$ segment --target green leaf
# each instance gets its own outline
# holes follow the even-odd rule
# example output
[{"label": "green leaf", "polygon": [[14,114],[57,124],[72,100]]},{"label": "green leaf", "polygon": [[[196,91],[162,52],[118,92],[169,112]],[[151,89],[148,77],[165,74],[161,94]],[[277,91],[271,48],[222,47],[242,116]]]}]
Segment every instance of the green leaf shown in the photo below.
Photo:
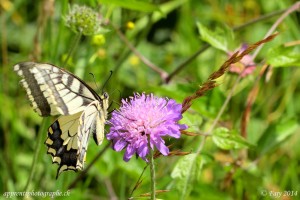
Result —
[{"label": "green leaf", "polygon": [[239,135],[234,131],[229,131],[227,128],[221,127],[214,130],[212,137],[213,141],[219,148],[226,150],[235,149],[239,149],[244,148],[251,147],[254,145],[252,145],[245,140],[244,138]]},{"label": "green leaf", "polygon": [[272,48],[268,51],[267,58],[267,63],[274,67],[289,67],[300,66],[300,58],[299,53],[300,55],[299,48],[295,47],[290,47],[278,46],[273,48]]},{"label": "green leaf", "polygon": [[177,190],[181,193],[181,198],[179,199],[184,199],[188,196],[192,189],[192,185],[191,183],[196,180],[200,175],[202,168],[204,161],[203,163],[202,157],[197,157],[197,155],[195,154],[190,154],[180,158],[177,162],[171,174],[171,178],[175,179],[175,185]]},{"label": "green leaf", "polygon": [[264,132],[262,136],[259,140],[257,145],[257,149],[260,154],[264,154],[269,152],[269,151],[273,150],[282,143],[290,136],[295,133],[299,125],[296,119],[291,119],[284,122],[274,125],[276,126],[271,126]]},{"label": "green leaf", "polygon": [[228,52],[228,45],[233,39],[233,35],[234,37],[233,31],[229,28],[225,26],[222,28],[219,27],[214,31],[209,30],[209,29],[202,24],[198,22],[197,21],[197,26],[200,33],[201,37],[202,40],[207,42],[208,43],[212,46],[218,49],[223,51]]},{"label": "green leaf", "polygon": [[99,0],[99,3],[103,4],[119,6],[120,7],[132,10],[140,11],[145,12],[152,12],[158,10],[158,7],[155,5],[144,1],[128,0]]}]

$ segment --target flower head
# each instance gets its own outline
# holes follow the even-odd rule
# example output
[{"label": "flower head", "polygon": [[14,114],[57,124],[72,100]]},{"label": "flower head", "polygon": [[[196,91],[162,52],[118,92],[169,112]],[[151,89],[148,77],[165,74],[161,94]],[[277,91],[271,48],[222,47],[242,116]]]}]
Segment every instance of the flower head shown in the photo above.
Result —
[{"label": "flower head", "polygon": [[101,20],[101,16],[95,11],[91,8],[86,6],[80,6],[75,4],[70,10],[68,14],[65,18],[66,24],[70,29],[76,33],[81,33],[84,35],[94,35],[101,32],[102,27],[101,26],[102,22]]},{"label": "flower head", "polygon": [[176,138],[180,138],[180,130],[184,130],[188,127],[183,124],[179,124],[178,122],[182,117],[181,111],[182,105],[176,103],[174,99],[169,99],[156,97],[152,94],[147,95],[143,94],[136,94],[128,100],[128,99],[122,100],[122,105],[118,111],[117,110],[113,111],[112,116],[108,123],[111,123],[110,133],[106,135],[108,140],[112,140],[114,151],[120,151],[126,147],[126,151],[123,159],[128,162],[135,153],[140,157],[145,160],[147,155],[150,151],[149,146],[153,149],[155,147],[165,156],[169,154],[169,150],[162,138],[164,136],[168,136]]},{"label": "flower head", "polygon": [[[233,73],[240,74],[241,77],[244,77],[250,74],[255,70],[256,66],[255,61],[254,63],[253,59],[251,55],[246,55],[238,62],[230,65],[229,71]],[[248,45],[244,44],[240,47],[239,51],[243,52],[246,48],[247,50],[247,46]],[[232,54],[230,51],[229,56],[233,55]]]}]

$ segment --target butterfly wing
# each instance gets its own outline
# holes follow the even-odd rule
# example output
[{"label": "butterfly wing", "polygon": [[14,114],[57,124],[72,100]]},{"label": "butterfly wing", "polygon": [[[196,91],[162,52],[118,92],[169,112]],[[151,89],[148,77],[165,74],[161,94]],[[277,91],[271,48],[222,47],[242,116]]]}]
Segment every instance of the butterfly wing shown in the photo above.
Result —
[{"label": "butterfly wing", "polygon": [[90,104],[89,105],[82,113],[79,120],[78,133],[78,149],[77,156],[78,158],[76,166],[77,169],[82,169],[84,164],[87,149],[88,145],[88,141],[91,134],[93,134],[93,137],[97,145],[99,145],[102,143],[104,136],[104,126],[107,115],[107,112],[108,102],[104,100],[101,105],[99,101],[95,101]]},{"label": "butterfly wing", "polygon": [[48,148],[47,153],[52,155],[52,163],[57,163],[59,166],[56,177],[57,178],[60,173],[66,170],[72,170],[76,171],[78,144],[77,129],[78,131],[78,120],[81,114],[82,113],[76,113],[78,114],[67,116],[61,116],[49,127],[48,132],[48,137],[45,142],[45,143]]},{"label": "butterfly wing", "polygon": [[14,71],[16,71],[18,75],[22,77],[21,83],[25,89],[28,97],[34,110],[41,116],[58,115],[71,115],[83,111],[88,104],[100,97],[86,84],[77,77],[69,72],[50,64],[37,63],[31,62],[23,62],[25,63],[20,63],[14,66]]}]

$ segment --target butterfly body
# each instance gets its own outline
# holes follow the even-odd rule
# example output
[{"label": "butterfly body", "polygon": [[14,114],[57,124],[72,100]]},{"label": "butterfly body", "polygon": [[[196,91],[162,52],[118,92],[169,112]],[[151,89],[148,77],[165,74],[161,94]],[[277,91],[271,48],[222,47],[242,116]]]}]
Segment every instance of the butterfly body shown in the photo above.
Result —
[{"label": "butterfly body", "polygon": [[107,117],[108,101],[108,94],[104,93],[100,96],[89,86],[79,78],[73,74],[56,66],[49,64],[29,62],[24,62],[13,66],[18,75],[22,77],[21,83],[25,90],[33,108],[40,116],[49,116],[62,115],[48,128],[48,137],[45,142],[48,148],[47,153],[51,154],[53,163],[59,164],[57,175],[66,170],[73,170],[75,171],[83,169],[89,138],[91,133],[97,145],[102,143],[104,136],[104,125]]}]

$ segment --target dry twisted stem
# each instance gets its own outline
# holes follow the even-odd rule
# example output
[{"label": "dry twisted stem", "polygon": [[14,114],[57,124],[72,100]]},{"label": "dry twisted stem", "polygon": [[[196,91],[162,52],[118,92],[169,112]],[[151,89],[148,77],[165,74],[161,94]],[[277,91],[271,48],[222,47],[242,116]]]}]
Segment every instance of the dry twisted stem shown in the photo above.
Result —
[{"label": "dry twisted stem", "polygon": [[208,91],[218,86],[216,83],[216,79],[220,77],[225,74],[225,73],[228,69],[230,65],[238,62],[246,55],[262,44],[270,41],[274,39],[278,34],[279,33],[276,33],[264,39],[253,44],[248,46],[249,47],[239,54],[239,51],[235,52],[229,59],[225,61],[221,67],[217,71],[212,73],[207,80],[195,93],[190,96],[186,97],[183,101],[182,106],[182,110],[181,112],[183,113],[191,107],[193,100],[194,100],[202,96]]}]

